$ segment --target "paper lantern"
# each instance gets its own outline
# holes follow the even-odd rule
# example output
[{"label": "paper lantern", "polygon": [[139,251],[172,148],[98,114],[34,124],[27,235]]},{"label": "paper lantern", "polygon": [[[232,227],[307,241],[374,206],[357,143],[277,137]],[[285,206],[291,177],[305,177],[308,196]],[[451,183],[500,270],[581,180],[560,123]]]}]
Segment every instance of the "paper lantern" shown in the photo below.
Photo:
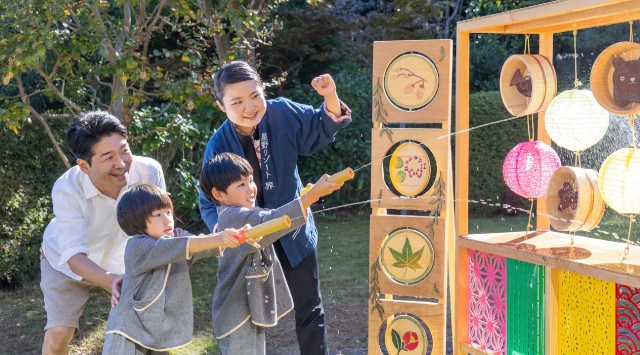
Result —
[{"label": "paper lantern", "polygon": [[554,171],[562,165],[556,152],[548,145],[540,141],[532,141],[520,143],[509,152],[505,158],[503,164],[503,177],[508,187],[517,194],[527,199],[538,198],[545,196],[550,179]]},{"label": "paper lantern", "polygon": [[575,152],[583,151],[597,143],[606,134],[609,123],[609,113],[597,103],[591,90],[580,90],[575,89],[565,91],[554,98],[547,109],[545,116],[545,127],[551,139],[559,146]]},{"label": "paper lantern", "polygon": [[598,187],[598,172],[594,170],[575,167],[560,167],[553,174],[548,186],[546,204],[551,226],[555,229],[561,231],[590,231],[598,225],[604,214],[605,204]]},{"label": "paper lantern", "polygon": [[600,191],[606,203],[613,209],[619,213],[625,215],[636,215],[640,214],[640,150],[631,148],[623,148],[608,156],[601,166],[598,178]]}]

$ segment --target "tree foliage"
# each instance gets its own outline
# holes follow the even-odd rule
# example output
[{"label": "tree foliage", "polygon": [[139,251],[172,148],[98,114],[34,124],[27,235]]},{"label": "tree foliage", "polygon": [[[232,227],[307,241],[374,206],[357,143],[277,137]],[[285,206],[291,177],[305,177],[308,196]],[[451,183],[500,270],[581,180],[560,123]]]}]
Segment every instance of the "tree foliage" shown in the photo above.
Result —
[{"label": "tree foliage", "polygon": [[128,128],[135,119],[143,117],[138,112],[146,106],[169,105],[183,116],[189,116],[196,108],[209,106],[213,103],[211,75],[220,62],[242,56],[254,62],[252,55],[257,42],[266,42],[272,29],[277,28],[277,22],[265,23],[274,6],[274,2],[256,1],[169,1],[165,0],[145,1],[120,0],[116,1],[89,0],[73,2],[58,0],[29,1],[7,0],[0,3],[0,30],[5,36],[0,42],[0,75],[5,93],[0,104],[0,117],[16,134],[28,119],[35,119],[44,129],[62,161],[69,167],[69,162],[48,126],[50,120],[61,116],[72,116],[86,110],[107,110],[121,119]]}]

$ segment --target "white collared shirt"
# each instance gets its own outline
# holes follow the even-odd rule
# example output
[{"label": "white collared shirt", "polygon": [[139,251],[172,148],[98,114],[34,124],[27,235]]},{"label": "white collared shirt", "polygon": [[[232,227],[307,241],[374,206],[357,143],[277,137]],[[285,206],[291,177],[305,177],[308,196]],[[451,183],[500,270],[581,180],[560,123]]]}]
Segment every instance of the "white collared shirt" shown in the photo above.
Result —
[{"label": "white collared shirt", "polygon": [[79,253],[85,253],[90,260],[109,272],[120,274],[124,273],[124,251],[128,237],[122,230],[118,224],[116,216],[116,206],[120,196],[132,186],[143,183],[156,185],[164,189],[166,188],[162,169],[158,162],[150,158],[134,156],[129,172],[129,177],[127,187],[123,188],[117,201],[102,194],[93,184],[86,173],[82,172],[78,166],[73,167],[65,172],[55,183],[52,192],[52,200],[54,217],[48,225],[43,236],[42,251],[53,268],[77,280],[81,281],[82,277],[72,272],[67,262],[73,256]]}]

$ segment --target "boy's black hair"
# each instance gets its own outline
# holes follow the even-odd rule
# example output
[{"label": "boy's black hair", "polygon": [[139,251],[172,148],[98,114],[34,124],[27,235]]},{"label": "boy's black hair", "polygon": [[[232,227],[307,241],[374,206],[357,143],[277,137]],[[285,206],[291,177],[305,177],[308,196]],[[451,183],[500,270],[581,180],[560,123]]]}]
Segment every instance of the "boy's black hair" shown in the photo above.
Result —
[{"label": "boy's black hair", "polygon": [[84,160],[91,166],[91,158],[95,153],[93,148],[101,138],[110,136],[115,133],[127,138],[127,131],[123,124],[115,117],[109,113],[104,111],[93,111],[79,114],[73,122],[67,132],[67,140],[71,150],[75,158]]},{"label": "boy's black hair", "polygon": [[229,186],[245,177],[253,175],[253,170],[249,162],[245,159],[233,153],[226,152],[217,155],[203,165],[201,172],[199,181],[202,192],[209,198],[217,202],[211,193],[213,188],[226,193]]},{"label": "boy's black hair", "polygon": [[133,187],[123,194],[117,206],[117,219],[118,223],[124,232],[130,236],[138,234],[146,234],[147,228],[147,221],[153,212],[160,209],[167,208],[173,210],[173,204],[167,192],[157,186],[148,184],[133,185]]},{"label": "boy's black hair", "polygon": [[239,60],[235,60],[224,64],[219,68],[214,76],[214,86],[216,98],[221,104],[224,96],[224,90],[227,85],[250,80],[261,86],[262,84],[262,80],[256,70],[246,62]]}]

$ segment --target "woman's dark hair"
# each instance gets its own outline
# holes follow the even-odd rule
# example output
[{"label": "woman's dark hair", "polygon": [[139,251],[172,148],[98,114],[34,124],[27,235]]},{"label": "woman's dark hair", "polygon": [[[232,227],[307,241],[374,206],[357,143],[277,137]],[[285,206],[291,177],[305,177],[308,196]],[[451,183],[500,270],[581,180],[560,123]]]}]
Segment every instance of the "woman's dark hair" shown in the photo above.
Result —
[{"label": "woman's dark hair", "polygon": [[222,65],[218,70],[214,76],[214,86],[216,98],[221,104],[224,96],[224,90],[227,85],[250,80],[261,86],[262,84],[262,80],[256,70],[246,62],[239,60],[235,60]]},{"label": "woman's dark hair", "polygon": [[118,223],[122,229],[127,235],[146,234],[147,227],[146,222],[154,211],[165,208],[170,208],[173,212],[173,205],[168,193],[159,187],[147,184],[133,185],[133,187],[123,194],[117,206],[117,219]]},{"label": "woman's dark hair", "polygon": [[206,196],[212,200],[217,201],[211,194],[212,189],[215,188],[220,191],[226,192],[229,186],[245,177],[253,175],[253,170],[249,162],[245,159],[233,153],[226,152],[217,155],[203,165],[199,180],[201,189]]},{"label": "woman's dark hair", "polygon": [[67,132],[67,140],[71,150],[75,158],[84,160],[91,164],[91,158],[95,153],[93,149],[95,145],[101,138],[110,136],[115,133],[127,138],[127,131],[123,124],[115,117],[109,113],[104,111],[93,111],[80,114],[81,115],[77,116]]}]

